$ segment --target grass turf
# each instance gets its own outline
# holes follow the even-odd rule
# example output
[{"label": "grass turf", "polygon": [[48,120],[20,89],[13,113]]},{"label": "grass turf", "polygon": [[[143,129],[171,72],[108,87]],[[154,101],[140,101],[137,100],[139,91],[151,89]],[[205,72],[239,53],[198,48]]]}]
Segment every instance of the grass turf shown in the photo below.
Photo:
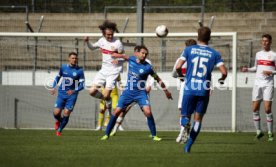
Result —
[{"label": "grass turf", "polygon": [[190,154],[184,154],[183,149],[183,144],[176,144],[175,139],[177,132],[159,132],[158,135],[164,139],[160,142],[154,142],[149,137],[149,132],[134,131],[120,132],[115,136],[106,141],[101,141],[100,138],[105,133],[92,131],[75,131],[65,130],[60,137],[56,137],[54,130],[8,130],[0,129],[0,166],[2,167],[45,166],[49,167],[57,166],[62,167],[83,166],[104,167],[102,166],[123,167],[163,167],[167,166],[171,167],[186,166],[196,167],[200,166],[209,167],[234,167],[246,167],[250,166],[263,167],[275,166],[276,162],[276,141],[272,142],[267,142],[267,136],[263,137],[260,141],[254,141],[254,133],[210,133],[202,132],[193,146]]}]

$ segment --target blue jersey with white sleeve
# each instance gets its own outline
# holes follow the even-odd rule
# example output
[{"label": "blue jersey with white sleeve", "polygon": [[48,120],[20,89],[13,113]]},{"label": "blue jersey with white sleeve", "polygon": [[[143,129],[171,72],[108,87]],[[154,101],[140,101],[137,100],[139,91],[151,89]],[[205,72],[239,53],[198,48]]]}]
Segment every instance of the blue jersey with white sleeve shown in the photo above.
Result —
[{"label": "blue jersey with white sleeve", "polygon": [[186,47],[184,50],[181,55],[182,60],[186,61],[187,63],[186,81],[185,84],[185,95],[205,96],[210,94],[209,93],[211,82],[211,74],[213,70],[214,66],[219,66],[223,64],[223,62],[221,58],[221,55],[215,50],[206,45],[192,45],[194,46]]},{"label": "blue jersey with white sleeve", "polygon": [[61,77],[62,77],[62,80],[60,85],[58,91],[60,94],[67,94],[65,93],[69,90],[73,90],[75,92],[73,93],[78,93],[80,91],[84,88],[84,83],[85,79],[83,70],[81,67],[77,66],[71,66],[68,64],[63,64],[60,69],[58,75],[57,75],[53,84],[53,88],[57,85]]}]

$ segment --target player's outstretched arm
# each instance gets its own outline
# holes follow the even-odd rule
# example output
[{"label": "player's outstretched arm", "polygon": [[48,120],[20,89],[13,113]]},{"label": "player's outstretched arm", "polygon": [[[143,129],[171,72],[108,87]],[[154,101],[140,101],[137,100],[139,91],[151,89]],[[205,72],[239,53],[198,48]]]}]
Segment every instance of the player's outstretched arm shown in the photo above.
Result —
[{"label": "player's outstretched arm", "polygon": [[257,68],[258,67],[254,66],[250,68],[244,67],[242,67],[241,71],[244,72],[256,72]]},{"label": "player's outstretched arm", "polygon": [[172,98],[173,100],[172,95],[170,91],[169,92],[165,84],[164,83],[156,73],[155,72],[152,76],[158,83],[161,87],[165,94],[167,98],[172,100]]},{"label": "player's outstretched arm", "polygon": [[257,60],[255,60],[254,66],[250,68],[246,67],[242,67],[241,71],[244,72],[256,72],[257,68]]},{"label": "player's outstretched arm", "polygon": [[86,43],[89,49],[94,50],[100,47],[97,46],[97,43],[93,44],[89,42],[89,37],[85,36],[84,39],[84,40]]},{"label": "player's outstretched arm", "polygon": [[127,55],[123,54],[120,54],[115,52],[111,54],[112,58],[116,58],[123,59],[126,61],[128,61],[129,57]]},{"label": "player's outstretched arm", "polygon": [[220,79],[217,81],[221,84],[224,84],[224,80],[225,80],[228,74],[227,70],[224,64],[223,64],[218,67],[222,75]]}]

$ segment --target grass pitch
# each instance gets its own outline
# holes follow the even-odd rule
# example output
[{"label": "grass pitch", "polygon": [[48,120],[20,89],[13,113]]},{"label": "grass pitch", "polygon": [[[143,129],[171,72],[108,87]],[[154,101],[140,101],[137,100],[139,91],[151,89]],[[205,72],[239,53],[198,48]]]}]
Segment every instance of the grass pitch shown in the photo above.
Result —
[{"label": "grass pitch", "polygon": [[183,149],[183,144],[176,144],[175,139],[178,132],[159,132],[158,135],[164,139],[160,142],[154,142],[148,137],[150,132],[130,131],[118,132],[116,136],[112,137],[106,141],[101,141],[100,139],[104,132],[86,131],[76,131],[64,130],[61,137],[56,137],[54,130],[8,130],[0,129],[0,167],[22,167],[27,166],[52,167],[56,166],[63,167],[81,166],[102,167],[170,167],[186,166],[195,167],[201,166],[208,167],[254,167],[274,167],[276,163],[276,141],[272,142],[267,142],[267,136],[263,137],[259,142],[254,140],[254,133],[208,133],[204,132],[200,133],[196,142],[193,146],[190,154],[184,154]]}]

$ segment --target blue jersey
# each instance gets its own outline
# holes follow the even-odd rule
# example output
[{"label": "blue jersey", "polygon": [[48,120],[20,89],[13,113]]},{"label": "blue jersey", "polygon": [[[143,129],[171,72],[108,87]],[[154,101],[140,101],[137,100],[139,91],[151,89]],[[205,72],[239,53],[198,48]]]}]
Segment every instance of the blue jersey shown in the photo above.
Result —
[{"label": "blue jersey", "polygon": [[62,80],[58,90],[59,93],[64,94],[69,90],[74,90],[76,94],[77,93],[84,88],[84,79],[85,81],[84,73],[82,68],[78,66],[71,66],[68,64],[63,64],[60,69],[58,75],[57,75],[53,84],[53,88],[56,86],[62,76]]},{"label": "blue jersey", "polygon": [[146,86],[146,81],[149,75],[154,75],[155,73],[152,67],[148,62],[138,63],[137,60],[138,60],[136,56],[131,56],[129,57],[128,66],[128,74],[126,90],[134,90],[138,91],[141,90],[145,90]]},{"label": "blue jersey", "polygon": [[183,60],[187,62],[187,67],[186,78],[184,94],[187,95],[204,96],[209,95],[210,86],[211,78],[211,74],[213,70],[214,66],[219,66],[223,64],[223,62],[221,58],[221,55],[215,50],[211,48],[206,45],[194,45],[192,46],[184,48],[186,49],[182,52],[181,56]]}]

